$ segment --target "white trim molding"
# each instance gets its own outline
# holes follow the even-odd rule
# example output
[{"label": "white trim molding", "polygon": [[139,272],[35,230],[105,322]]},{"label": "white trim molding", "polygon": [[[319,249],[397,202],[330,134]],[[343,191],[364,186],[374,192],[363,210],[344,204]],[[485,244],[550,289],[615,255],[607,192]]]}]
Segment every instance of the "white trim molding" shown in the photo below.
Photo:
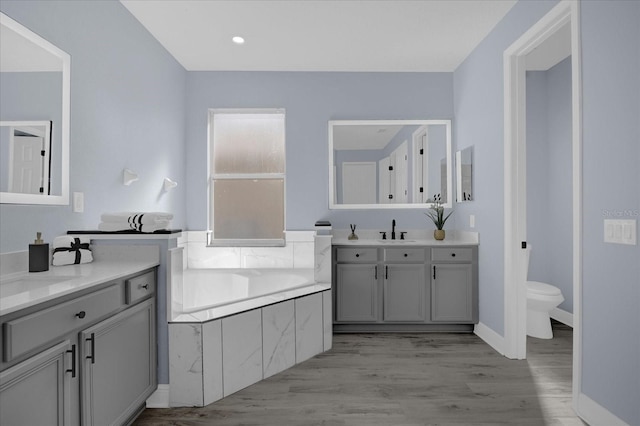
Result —
[{"label": "white trim molding", "polygon": [[159,384],[156,390],[146,401],[146,408],[170,408],[169,400],[169,392],[170,384]]},{"label": "white trim molding", "polygon": [[570,24],[571,34],[572,100],[572,162],[573,258],[572,262],[573,280],[574,321],[573,346],[573,406],[580,416],[578,400],[581,388],[582,368],[582,322],[581,311],[582,289],[582,237],[583,233],[582,196],[582,107],[580,17],[579,0],[562,0],[504,51],[504,218],[504,339],[505,357],[520,359],[526,358],[526,294],[524,283],[524,250],[520,250],[520,241],[526,241],[526,112],[525,57],[565,25]]},{"label": "white trim molding", "polygon": [[626,426],[630,425],[625,422],[603,407],[583,393],[578,393],[577,406],[580,417],[590,425]]},{"label": "white trim molding", "polygon": [[551,318],[573,328],[573,319],[574,317],[572,313],[566,311],[559,308],[554,308],[550,313]]},{"label": "white trim molding", "polygon": [[474,326],[474,333],[484,341],[501,355],[505,355],[504,346],[504,337],[499,334],[489,327],[481,322],[480,322]]}]

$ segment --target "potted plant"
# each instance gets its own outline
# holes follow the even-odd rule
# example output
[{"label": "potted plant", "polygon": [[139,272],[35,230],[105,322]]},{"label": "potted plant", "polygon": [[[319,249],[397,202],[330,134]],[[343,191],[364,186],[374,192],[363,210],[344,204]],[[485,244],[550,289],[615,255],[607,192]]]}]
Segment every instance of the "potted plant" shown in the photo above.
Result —
[{"label": "potted plant", "polygon": [[449,212],[445,217],[444,213],[444,209],[442,201],[440,194],[435,194],[431,202],[430,211],[424,213],[431,218],[437,229],[434,232],[434,238],[437,240],[443,240],[445,237],[445,232],[443,228],[447,220],[454,211]]}]

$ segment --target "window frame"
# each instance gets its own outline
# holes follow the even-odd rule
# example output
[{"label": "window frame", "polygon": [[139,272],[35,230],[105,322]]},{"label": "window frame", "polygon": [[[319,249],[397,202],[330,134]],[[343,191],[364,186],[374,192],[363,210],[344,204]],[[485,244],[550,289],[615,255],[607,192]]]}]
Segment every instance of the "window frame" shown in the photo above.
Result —
[{"label": "window frame", "polygon": [[[207,234],[206,245],[210,247],[280,247],[285,246],[286,224],[286,208],[287,204],[286,187],[286,113],[284,108],[209,108],[207,114],[207,182]],[[213,130],[213,118],[215,114],[281,114],[283,118],[283,132],[282,137],[283,161],[283,173],[222,173],[216,174],[214,169]],[[219,180],[277,180],[282,178],[283,188],[282,229],[282,238],[263,239],[254,238],[214,239],[214,181]]]}]

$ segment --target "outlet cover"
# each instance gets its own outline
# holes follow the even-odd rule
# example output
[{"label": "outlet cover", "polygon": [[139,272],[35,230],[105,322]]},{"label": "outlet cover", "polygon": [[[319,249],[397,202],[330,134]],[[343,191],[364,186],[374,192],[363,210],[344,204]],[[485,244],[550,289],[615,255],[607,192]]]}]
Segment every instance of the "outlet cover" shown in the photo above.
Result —
[{"label": "outlet cover", "polygon": [[637,227],[635,219],[604,219],[604,242],[629,245],[637,245]]}]

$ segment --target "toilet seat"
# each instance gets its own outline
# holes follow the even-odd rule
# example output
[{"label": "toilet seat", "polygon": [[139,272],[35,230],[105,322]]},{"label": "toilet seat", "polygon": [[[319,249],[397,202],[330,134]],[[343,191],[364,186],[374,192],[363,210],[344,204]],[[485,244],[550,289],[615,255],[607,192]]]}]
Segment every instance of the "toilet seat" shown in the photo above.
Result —
[{"label": "toilet seat", "polygon": [[534,295],[549,296],[554,296],[561,295],[561,290],[554,286],[545,283],[534,281],[527,281],[527,292]]}]

